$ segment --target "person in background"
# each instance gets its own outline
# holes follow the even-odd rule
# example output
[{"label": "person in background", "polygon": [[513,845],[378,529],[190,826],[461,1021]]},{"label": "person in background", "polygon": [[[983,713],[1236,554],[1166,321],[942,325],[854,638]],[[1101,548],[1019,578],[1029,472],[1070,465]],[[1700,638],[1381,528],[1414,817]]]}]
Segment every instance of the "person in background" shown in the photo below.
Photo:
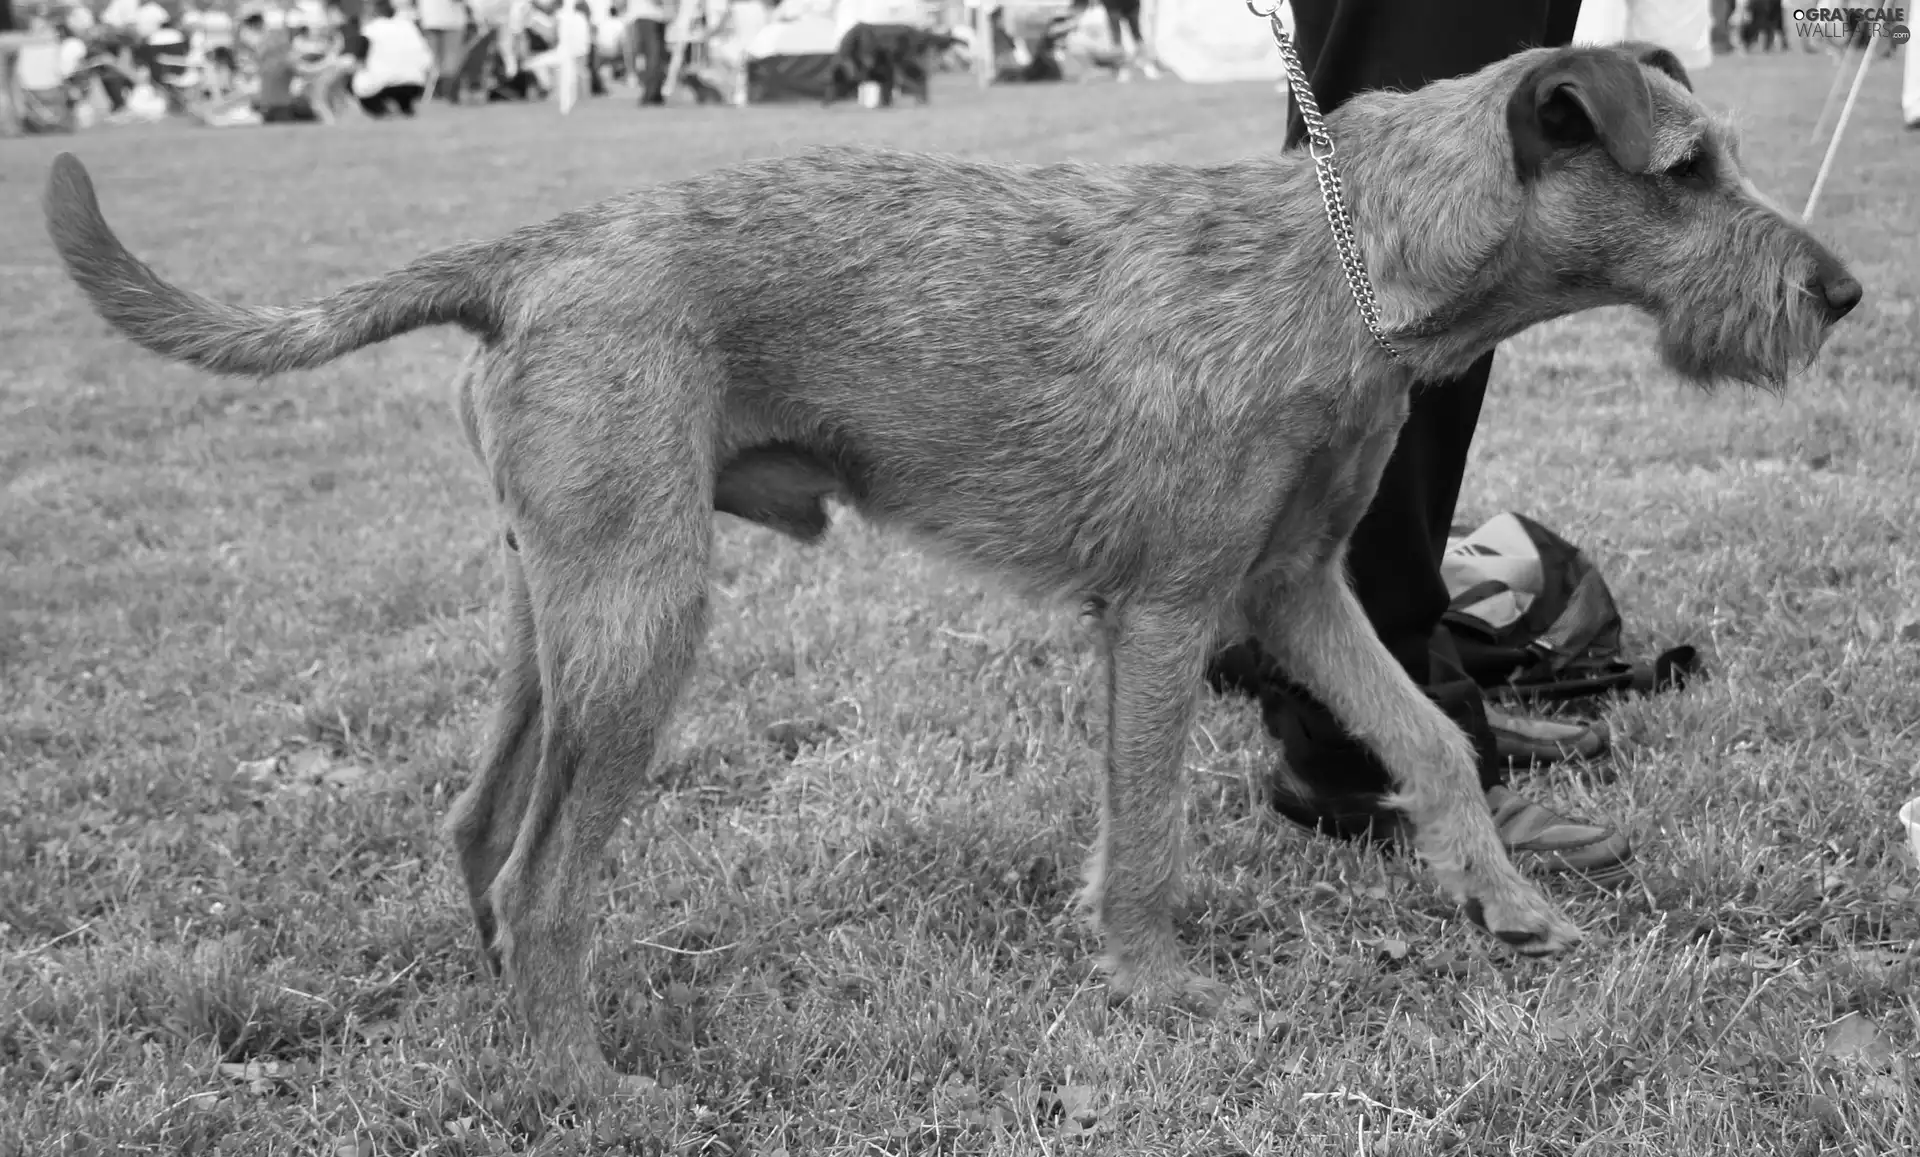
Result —
[{"label": "person in background", "polygon": [[295,0],[290,9],[290,22],[311,30],[329,32],[333,26],[332,7],[323,0]]},{"label": "person in background", "polygon": [[528,100],[545,94],[551,89],[553,60],[558,34],[555,16],[533,0],[514,0],[508,12],[507,23],[502,35],[501,79],[493,95],[500,99]]},{"label": "person in background", "polygon": [[468,0],[467,7],[471,27],[465,42],[464,63],[460,84],[460,93],[478,95],[483,103],[488,100],[500,77],[503,45],[512,0]]},{"label": "person in background", "polygon": [[378,118],[394,111],[411,118],[419,101],[425,96],[427,81],[434,67],[434,50],[417,25],[397,18],[392,0],[373,0],[373,18],[363,23],[360,34],[366,44],[361,66],[352,78],[352,91],[367,115]]},{"label": "person in background", "polygon": [[628,26],[628,46],[626,54],[631,76],[636,74],[632,68],[638,62],[642,90],[638,103],[643,107],[664,105],[664,89],[669,62],[666,32],[674,14],[667,0],[629,0],[625,13]]},{"label": "person in background", "polygon": [[5,90],[0,96],[10,128],[30,134],[75,132],[79,103],[75,100],[62,51],[62,31],[43,12],[30,15],[24,35],[10,36],[12,53],[0,68],[0,84]]},{"label": "person in background", "polygon": [[360,30],[361,25],[358,16],[349,12],[342,0],[328,0],[327,7],[328,19],[333,32],[336,49],[341,55],[357,60],[365,57],[365,41]]},{"label": "person in background", "polygon": [[282,29],[286,26],[287,10],[281,3],[264,0],[246,0],[240,5],[241,25],[246,26],[249,21],[254,21],[254,26],[261,34]]},{"label": "person in background", "polygon": [[295,59],[300,73],[301,91],[320,120],[331,125],[336,119],[336,111],[345,99],[352,76],[364,54],[364,38],[360,37],[358,21],[348,14],[340,0],[330,0],[312,17],[313,23],[295,34]]},{"label": "person in background", "polygon": [[236,26],[235,39],[236,73],[250,77],[256,73],[267,30],[263,13],[257,9],[245,13]]},{"label": "person in background", "polygon": [[157,0],[144,0],[134,11],[132,26],[133,30],[143,44],[148,41],[157,33],[172,22],[172,16],[168,9]]},{"label": "person in background", "polygon": [[294,23],[289,25],[295,62],[304,72],[317,66],[334,55],[336,50],[336,40],[331,20],[324,17],[310,21],[304,13],[298,15]]},{"label": "person in background", "polygon": [[130,33],[135,29],[138,15],[142,6],[142,0],[111,0],[99,14],[99,23],[106,28],[124,31]]},{"label": "person in background", "polygon": [[268,124],[334,123],[334,107],[353,62],[328,52],[324,45],[317,59],[312,58],[312,46],[308,45],[306,60],[297,39],[311,32],[295,27],[267,29],[264,15],[256,10],[240,23],[237,40],[241,73],[250,79],[251,85],[237,85],[234,94],[210,101],[195,114],[208,127],[229,128]]},{"label": "person in background", "polygon": [[419,0],[419,28],[423,31],[436,65],[436,72],[434,97],[453,104],[460,100],[460,85],[469,17],[466,5],[462,0]]},{"label": "person in background", "polygon": [[[59,63],[61,72],[71,86],[82,89],[90,82],[86,75],[86,64],[89,54],[87,43],[81,36],[77,35],[68,21],[64,18],[52,25],[59,42]],[[76,99],[84,99],[86,94],[82,91],[75,91]]]},{"label": "person in background", "polygon": [[146,27],[152,20],[148,9],[158,9],[158,25],[145,34],[135,54],[137,60],[173,110],[185,112],[188,95],[186,90],[191,73],[191,45],[189,37],[166,9],[156,4],[143,5],[141,27]]},{"label": "person in background", "polygon": [[562,10],[556,15],[557,40],[554,88],[559,110],[563,115],[569,113],[588,88],[588,74],[593,36],[591,19],[584,0],[563,0]]},{"label": "person in background", "polygon": [[529,22],[533,10],[531,0],[509,0],[496,44],[500,80],[492,97],[524,99],[526,86],[525,61],[538,53],[531,46],[529,38]]},{"label": "person in background", "polygon": [[193,57],[200,62],[206,72],[209,90],[215,94],[224,93],[233,87],[237,64],[234,52],[235,27],[232,15],[223,7],[205,5],[197,2],[188,5],[181,18],[181,26],[188,34]]},{"label": "person in background", "polygon": [[612,21],[612,0],[584,0],[591,34],[589,38],[587,71],[588,89],[592,96],[606,96],[605,78],[601,75],[601,67],[604,61],[600,51],[601,30]]},{"label": "person in background", "polygon": [[260,122],[268,124],[311,123],[322,119],[301,85],[302,72],[294,33],[290,28],[263,31],[257,55],[258,88],[251,105]]},{"label": "person in background", "polygon": [[113,115],[113,120],[119,123],[149,123],[163,120],[172,107],[160,87],[156,84],[150,70],[143,66],[135,69],[133,83],[126,96],[124,103]]}]

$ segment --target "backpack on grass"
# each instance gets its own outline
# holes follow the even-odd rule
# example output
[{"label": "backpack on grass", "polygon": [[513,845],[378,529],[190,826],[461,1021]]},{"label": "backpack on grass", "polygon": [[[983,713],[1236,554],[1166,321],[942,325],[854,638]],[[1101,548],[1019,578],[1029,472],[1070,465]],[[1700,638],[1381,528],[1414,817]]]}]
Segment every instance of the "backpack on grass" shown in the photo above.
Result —
[{"label": "backpack on grass", "polygon": [[1622,616],[1599,571],[1578,548],[1530,518],[1508,512],[1496,516],[1476,529],[1456,528],[1442,559],[1442,575],[1452,600],[1443,620],[1454,640],[1466,673],[1492,697],[1524,701],[1559,701],[1613,693],[1647,693],[1679,688],[1701,668],[1696,649],[1684,645],[1661,652],[1651,662],[1627,663],[1621,655]]}]

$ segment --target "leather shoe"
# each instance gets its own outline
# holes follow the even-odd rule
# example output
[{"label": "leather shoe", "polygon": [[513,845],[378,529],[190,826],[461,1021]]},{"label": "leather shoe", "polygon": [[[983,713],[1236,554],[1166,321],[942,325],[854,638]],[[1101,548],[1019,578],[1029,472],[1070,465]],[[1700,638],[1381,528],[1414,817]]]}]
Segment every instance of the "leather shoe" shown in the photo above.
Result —
[{"label": "leather shoe", "polygon": [[[1614,888],[1632,880],[1633,851],[1627,835],[1609,827],[1564,815],[1501,784],[1487,790],[1486,798],[1501,843],[1518,862],[1532,861],[1552,874],[1576,878],[1602,888]],[[1316,792],[1292,773],[1281,760],[1270,780],[1270,802],[1281,814],[1300,826],[1339,838],[1362,839],[1375,844],[1401,843],[1411,832],[1403,814],[1383,806],[1378,796],[1331,796]]]},{"label": "leather shoe", "polygon": [[1571,759],[1595,759],[1609,749],[1610,733],[1604,721],[1582,722],[1566,721],[1516,715],[1487,704],[1484,712],[1494,736],[1499,757],[1510,767],[1539,768]]},{"label": "leather shoe", "polygon": [[1608,889],[1631,879],[1633,854],[1626,834],[1604,826],[1563,815],[1502,785],[1487,790],[1487,798],[1502,845],[1515,857],[1530,857],[1551,873],[1576,877]]}]

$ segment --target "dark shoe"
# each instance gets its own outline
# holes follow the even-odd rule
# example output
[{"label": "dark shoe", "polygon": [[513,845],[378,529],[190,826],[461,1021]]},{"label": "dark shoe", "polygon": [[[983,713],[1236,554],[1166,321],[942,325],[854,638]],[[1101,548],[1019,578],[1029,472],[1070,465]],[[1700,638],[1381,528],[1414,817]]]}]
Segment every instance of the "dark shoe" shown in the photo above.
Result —
[{"label": "dark shoe", "polygon": [[1336,795],[1319,791],[1296,775],[1283,758],[1277,760],[1269,779],[1269,801],[1276,810],[1290,821],[1308,830],[1339,839],[1360,840],[1373,844],[1391,846],[1405,830],[1404,815],[1383,805],[1380,796],[1371,794]]},{"label": "dark shoe", "polygon": [[1609,732],[1604,722],[1581,723],[1514,715],[1489,704],[1484,709],[1495,738],[1498,754],[1507,765],[1514,767],[1535,768],[1547,766],[1570,759],[1593,759],[1605,753],[1609,746]]},{"label": "dark shoe", "polygon": [[[1489,789],[1486,797],[1502,845],[1523,865],[1530,857],[1552,874],[1579,878],[1600,887],[1612,888],[1631,880],[1633,855],[1628,837],[1613,829],[1562,815],[1502,785]],[[1359,839],[1384,847],[1405,842],[1411,832],[1402,814],[1383,805],[1379,796],[1331,796],[1315,792],[1280,762],[1270,777],[1270,803],[1286,818],[1307,829],[1338,838]]]},{"label": "dark shoe", "polygon": [[1532,856],[1551,873],[1578,877],[1598,886],[1611,888],[1631,880],[1633,855],[1630,842],[1624,834],[1600,825],[1562,815],[1501,785],[1487,791],[1487,798],[1501,843],[1515,857]]}]

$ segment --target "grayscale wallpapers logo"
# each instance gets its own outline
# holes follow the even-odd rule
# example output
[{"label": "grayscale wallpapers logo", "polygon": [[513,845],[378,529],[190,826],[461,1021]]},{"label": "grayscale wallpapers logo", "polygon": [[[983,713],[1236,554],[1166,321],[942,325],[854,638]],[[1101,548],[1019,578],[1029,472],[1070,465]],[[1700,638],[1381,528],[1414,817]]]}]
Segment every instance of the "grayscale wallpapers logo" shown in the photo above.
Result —
[{"label": "grayscale wallpapers logo", "polygon": [[1911,37],[1906,8],[1801,8],[1792,10],[1791,16],[1798,35],[1804,38],[1825,38],[1846,41],[1862,35],[1895,43],[1906,43]]}]

